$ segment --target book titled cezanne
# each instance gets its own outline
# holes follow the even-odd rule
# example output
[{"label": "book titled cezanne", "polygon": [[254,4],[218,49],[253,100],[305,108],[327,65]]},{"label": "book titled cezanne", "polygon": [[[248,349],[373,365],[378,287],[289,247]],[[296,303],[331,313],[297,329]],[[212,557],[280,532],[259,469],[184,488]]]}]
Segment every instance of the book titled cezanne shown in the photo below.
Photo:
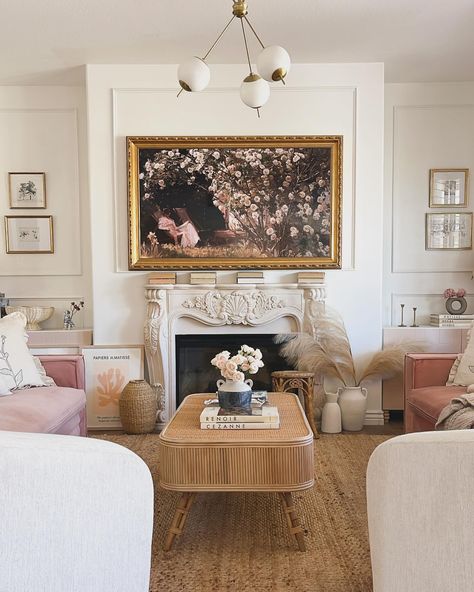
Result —
[{"label": "book titled cezanne", "polygon": [[201,429],[275,429],[279,427],[279,416],[277,407],[273,406],[262,406],[264,407],[252,408],[247,414],[240,410],[235,413],[229,413],[229,410],[224,410],[218,407],[209,407],[203,410],[200,417]]}]

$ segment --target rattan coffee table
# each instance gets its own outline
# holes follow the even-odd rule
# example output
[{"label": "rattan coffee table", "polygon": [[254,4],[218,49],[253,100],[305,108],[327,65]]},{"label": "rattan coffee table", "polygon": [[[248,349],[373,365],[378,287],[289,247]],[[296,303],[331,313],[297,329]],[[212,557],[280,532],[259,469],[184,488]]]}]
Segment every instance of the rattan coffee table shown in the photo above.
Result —
[{"label": "rattan coffee table", "polygon": [[180,499],[165,542],[165,550],[171,549],[174,539],[182,533],[185,522],[195,496],[199,492],[233,492],[246,491],[279,493],[290,531],[296,540],[299,550],[305,551],[304,534],[290,493],[310,488],[314,482],[313,434],[296,395],[291,393],[269,393],[269,402],[278,407],[280,418],[280,430],[201,430],[199,419],[204,400],[214,396],[209,394],[196,394],[187,396],[169,423],[160,434],[160,484],[164,489],[183,492]]}]

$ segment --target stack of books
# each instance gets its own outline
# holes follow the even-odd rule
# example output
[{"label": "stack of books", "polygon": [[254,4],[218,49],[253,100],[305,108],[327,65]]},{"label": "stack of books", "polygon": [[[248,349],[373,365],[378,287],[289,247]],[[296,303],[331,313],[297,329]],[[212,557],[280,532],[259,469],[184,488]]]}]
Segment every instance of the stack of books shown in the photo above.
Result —
[{"label": "stack of books", "polygon": [[237,284],[264,284],[264,275],[262,271],[243,271],[237,273]]},{"label": "stack of books", "polygon": [[313,271],[308,272],[301,272],[297,274],[297,284],[323,284],[325,280],[325,272]]},{"label": "stack of books", "polygon": [[149,274],[147,283],[150,285],[173,284],[176,284],[176,272],[154,272],[156,273]]},{"label": "stack of books", "polygon": [[474,315],[470,314],[462,314],[457,315],[445,314],[430,314],[430,325],[438,327],[465,328],[470,328],[474,320]]},{"label": "stack of books", "polygon": [[249,409],[237,409],[233,410],[223,409],[217,406],[210,406],[205,408],[200,415],[200,425],[201,429],[212,430],[212,429],[223,430],[265,429],[278,429],[280,425],[278,410],[276,406],[262,405],[264,406],[253,406]]},{"label": "stack of books", "polygon": [[194,285],[205,284],[216,284],[217,279],[216,272],[190,272],[190,284]]}]

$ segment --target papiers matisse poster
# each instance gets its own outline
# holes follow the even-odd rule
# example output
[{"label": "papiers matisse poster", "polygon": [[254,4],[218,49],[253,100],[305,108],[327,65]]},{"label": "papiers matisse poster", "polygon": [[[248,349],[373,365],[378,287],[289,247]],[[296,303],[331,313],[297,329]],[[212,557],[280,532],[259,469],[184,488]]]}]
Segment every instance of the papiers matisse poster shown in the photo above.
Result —
[{"label": "papiers matisse poster", "polygon": [[133,137],[127,138],[129,211],[129,268],[133,270],[153,269],[310,268],[339,268],[341,248],[342,136],[256,136],[252,137]]},{"label": "papiers matisse poster", "polygon": [[130,380],[143,379],[143,346],[98,346],[84,347],[82,351],[85,364],[85,384],[87,400],[87,425],[89,429],[121,429],[121,424],[119,414],[119,400],[122,390]]}]

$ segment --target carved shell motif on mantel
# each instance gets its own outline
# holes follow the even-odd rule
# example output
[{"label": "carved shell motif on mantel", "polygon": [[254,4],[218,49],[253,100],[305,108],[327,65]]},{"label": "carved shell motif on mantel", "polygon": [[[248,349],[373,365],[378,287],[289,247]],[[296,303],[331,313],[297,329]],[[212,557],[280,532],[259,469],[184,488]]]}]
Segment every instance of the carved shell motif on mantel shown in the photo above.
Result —
[{"label": "carved shell motif on mantel", "polygon": [[275,296],[270,296],[262,291],[234,292],[223,294],[215,290],[207,292],[204,296],[197,296],[183,302],[183,307],[190,309],[195,309],[206,315],[212,319],[223,321],[224,324],[235,325],[239,324],[246,325],[253,324],[263,318],[267,313],[284,307],[284,302],[279,298]]}]

